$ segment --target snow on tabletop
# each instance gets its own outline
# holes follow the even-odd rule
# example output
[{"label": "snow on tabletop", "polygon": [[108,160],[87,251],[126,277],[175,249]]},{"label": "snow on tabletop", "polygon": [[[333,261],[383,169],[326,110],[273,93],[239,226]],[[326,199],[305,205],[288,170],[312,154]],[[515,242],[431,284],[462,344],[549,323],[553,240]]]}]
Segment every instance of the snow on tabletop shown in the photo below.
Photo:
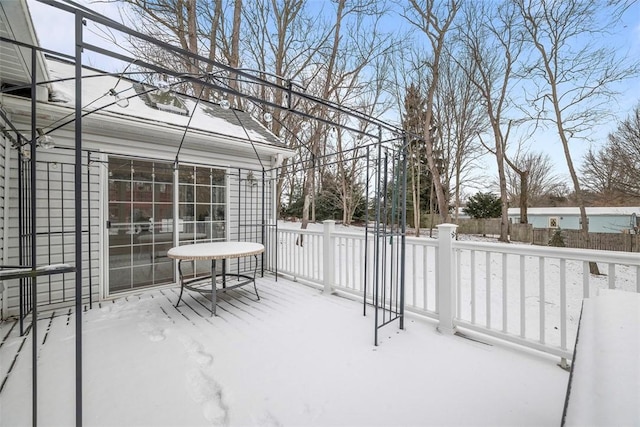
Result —
[{"label": "snow on tabletop", "polygon": [[640,425],[640,294],[620,291],[601,290],[598,296],[585,299],[579,333],[576,356],[574,361],[572,382],[567,410],[566,421],[567,426],[599,425],[636,426]]},{"label": "snow on tabletop", "polygon": [[179,246],[172,248],[168,251],[168,257],[176,259],[210,259],[233,258],[247,256],[257,254],[264,251],[264,247],[262,244],[250,242],[214,242],[212,243],[203,243]]}]

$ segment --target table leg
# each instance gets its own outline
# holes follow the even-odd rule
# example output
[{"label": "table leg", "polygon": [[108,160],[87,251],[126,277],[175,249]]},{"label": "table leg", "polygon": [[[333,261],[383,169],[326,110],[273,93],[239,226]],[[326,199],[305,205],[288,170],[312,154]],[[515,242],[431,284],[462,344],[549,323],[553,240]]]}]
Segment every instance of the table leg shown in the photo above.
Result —
[{"label": "table leg", "polygon": [[257,290],[256,279],[255,281],[256,277],[257,268],[258,264],[257,255],[254,255],[255,265],[254,271],[253,278],[254,289],[258,300],[260,300],[260,298]]},{"label": "table leg", "polygon": [[181,288],[179,298],[175,306],[177,308],[181,300],[183,294],[184,286],[183,273],[182,275],[181,264],[182,260],[179,260],[178,263],[179,281],[180,279]]},{"label": "table leg", "polygon": [[212,303],[211,310],[211,315],[214,316],[216,315],[217,294],[216,283],[216,261],[214,258],[212,261],[211,273],[212,289],[212,295],[211,299]]},{"label": "table leg", "polygon": [[225,290],[226,288],[226,259],[223,259],[222,262],[222,286]]}]

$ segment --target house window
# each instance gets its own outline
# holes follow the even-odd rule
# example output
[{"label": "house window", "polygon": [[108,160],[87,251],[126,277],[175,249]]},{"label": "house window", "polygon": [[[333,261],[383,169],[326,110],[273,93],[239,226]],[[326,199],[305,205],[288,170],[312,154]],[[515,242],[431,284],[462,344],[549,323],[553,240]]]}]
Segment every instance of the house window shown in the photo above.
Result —
[{"label": "house window", "polygon": [[559,221],[558,217],[549,217],[548,220],[548,228],[558,228],[559,226]]}]

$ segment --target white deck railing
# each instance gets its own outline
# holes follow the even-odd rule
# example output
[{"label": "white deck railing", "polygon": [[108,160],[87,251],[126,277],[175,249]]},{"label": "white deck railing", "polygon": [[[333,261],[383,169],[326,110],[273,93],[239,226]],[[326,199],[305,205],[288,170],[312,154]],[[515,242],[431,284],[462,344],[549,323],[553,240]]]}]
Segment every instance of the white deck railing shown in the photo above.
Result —
[{"label": "white deck railing", "polygon": [[[583,299],[596,294],[597,290],[607,288],[640,293],[640,255],[633,253],[545,247],[517,244],[505,244],[455,240],[455,225],[445,224],[439,226],[439,239],[406,237],[405,288],[406,309],[438,320],[442,332],[453,332],[458,328],[464,328],[539,350],[564,358],[571,358]],[[335,232],[332,221],[327,221],[323,231],[278,229],[278,272],[294,279],[322,287],[328,292],[337,290],[363,296],[365,279],[365,237],[363,233]],[[603,275],[597,276],[589,273],[589,262],[597,262]],[[370,243],[367,258],[367,274],[371,277],[373,256]],[[370,297],[371,285],[366,291]]]}]

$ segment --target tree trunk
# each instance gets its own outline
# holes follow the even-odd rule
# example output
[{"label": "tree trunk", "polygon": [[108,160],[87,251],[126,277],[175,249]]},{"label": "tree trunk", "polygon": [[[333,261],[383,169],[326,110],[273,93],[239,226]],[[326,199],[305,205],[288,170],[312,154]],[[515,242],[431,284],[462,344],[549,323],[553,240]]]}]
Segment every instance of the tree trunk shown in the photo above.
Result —
[{"label": "tree trunk", "polygon": [[434,215],[433,194],[434,192],[433,185],[431,185],[430,188],[429,202],[430,218],[430,226],[429,237],[433,237],[434,219]]},{"label": "tree trunk", "polygon": [[[239,52],[239,45],[241,24],[242,8],[242,0],[235,0],[234,4],[233,23],[231,39],[231,50],[229,60],[229,65],[234,68],[239,68],[240,57]],[[235,74],[231,74],[229,81],[229,88],[237,90],[238,86],[237,77]],[[238,108],[242,108],[240,98],[230,97],[229,101]]]},{"label": "tree trunk", "polygon": [[[189,51],[192,53],[198,54],[198,32],[196,10],[196,0],[187,0],[186,4],[187,20],[187,26],[188,32],[187,36]],[[201,73],[198,61],[193,58],[187,59],[189,66],[189,72],[196,75]],[[198,96],[202,96],[202,85],[195,83],[193,85],[194,91]]]},{"label": "tree trunk", "polygon": [[[312,189],[312,180],[308,175],[305,181],[303,195],[304,193],[304,201],[303,205],[302,218],[301,229],[307,229],[309,222],[309,213],[311,201],[311,196],[310,196]],[[295,243],[300,246],[303,246],[303,235],[300,235]],[[313,171],[313,168],[309,168],[308,171]]]},{"label": "tree trunk", "polygon": [[[419,205],[419,193],[418,180],[419,182],[418,154],[410,151],[412,160],[411,161],[412,182],[411,183],[412,196],[413,216],[413,224],[417,238],[420,236],[419,221],[419,216],[420,212]],[[417,151],[417,150],[414,146],[414,150]]]},{"label": "tree trunk", "polygon": [[[427,137],[428,140],[426,144],[427,156],[427,160],[434,185],[438,207],[440,217],[444,223],[450,222],[450,215],[444,190],[441,179],[441,175],[435,162],[434,157],[433,143],[428,135]],[[429,133],[428,125],[425,125],[425,132]]]},{"label": "tree trunk", "polygon": [[520,204],[520,223],[524,224],[528,224],[528,216],[527,212],[528,208],[528,186],[529,170],[520,172]]},{"label": "tree trunk", "polygon": [[498,124],[494,124],[494,132],[496,136],[496,158],[498,169],[500,191],[502,208],[501,209],[501,220],[499,241],[504,242],[509,242],[508,227],[508,198],[506,188],[506,178],[504,168],[504,145],[502,142],[502,134]]}]

